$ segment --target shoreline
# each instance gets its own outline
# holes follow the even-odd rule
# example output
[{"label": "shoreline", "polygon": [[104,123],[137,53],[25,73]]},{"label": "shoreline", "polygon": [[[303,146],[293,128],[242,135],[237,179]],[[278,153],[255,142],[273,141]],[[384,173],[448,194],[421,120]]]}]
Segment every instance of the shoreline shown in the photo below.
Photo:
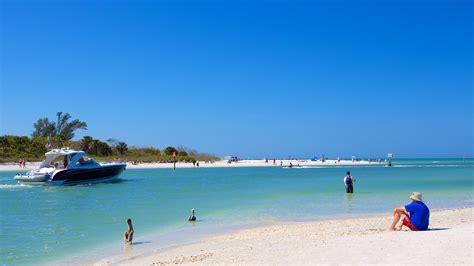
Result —
[{"label": "shoreline", "polygon": [[[240,167],[287,167],[291,162],[294,168],[321,167],[354,166],[383,166],[385,162],[371,162],[363,160],[353,162],[350,160],[340,160],[340,163],[336,160],[326,160],[325,162],[317,161],[307,160],[276,160],[275,165],[270,159],[267,163],[263,160],[243,160],[236,162],[228,163],[227,161],[223,160],[212,162],[208,162],[200,161],[199,167],[195,166],[192,163],[176,162],[176,168],[217,168]],[[127,169],[173,169],[174,165],[173,163],[160,163],[156,162],[150,163],[144,163],[132,164],[131,162],[127,162]],[[38,168],[41,162],[26,162],[26,168],[20,168],[17,163],[12,162],[10,163],[4,163],[0,164],[0,171],[28,171]]]},{"label": "shoreline", "polygon": [[[433,212],[438,210],[473,207],[471,187],[466,185],[472,182],[472,163],[469,168],[456,164],[462,168],[451,170],[451,162],[427,162],[432,169],[425,169],[422,162],[414,162],[415,169],[391,168],[373,165],[367,166],[353,166],[350,170],[356,172],[361,171],[360,194],[353,198],[343,194],[340,178],[332,178],[346,166],[319,166],[307,169],[296,170],[277,168],[245,168],[194,170],[131,170],[123,177],[128,183],[117,182],[117,185],[103,185],[96,187],[25,189],[9,188],[11,172],[3,172],[8,199],[12,206],[19,206],[17,198],[22,197],[42,200],[55,199],[64,195],[65,199],[70,199],[70,190],[85,193],[84,203],[95,203],[91,200],[104,193],[120,205],[131,207],[141,206],[139,211],[132,213],[111,210],[108,222],[114,225],[113,229],[99,218],[100,224],[88,227],[85,232],[96,232],[96,239],[74,239],[68,233],[58,236],[56,243],[54,234],[47,235],[52,247],[59,248],[62,242],[71,244],[62,252],[48,258],[39,245],[39,252],[32,252],[30,258],[38,257],[45,264],[59,260],[67,262],[56,264],[133,264],[137,261],[152,257],[149,264],[153,262],[174,263],[176,258],[182,258],[182,263],[199,258],[205,260],[205,264],[255,264],[259,263],[276,264],[284,263],[277,261],[263,261],[251,250],[241,254],[236,258],[221,257],[216,246],[206,250],[213,254],[207,257],[201,252],[182,252],[165,260],[161,260],[162,254],[168,254],[186,246],[203,244],[219,237],[228,236],[237,232],[245,235],[246,227],[272,228],[276,226],[284,233],[295,224],[310,228],[304,232],[290,232],[283,236],[261,236],[251,239],[250,247],[261,250],[260,254],[270,254],[266,246],[260,247],[260,241],[281,249],[283,254],[288,249],[298,250],[308,245],[322,245],[320,239],[310,241],[306,238],[311,232],[310,224],[319,224],[318,229],[327,231],[320,238],[339,239],[341,245],[349,241],[338,238],[343,236],[350,235],[351,239],[363,237],[373,229],[386,228],[392,207],[405,203],[407,191],[420,189],[429,196]],[[121,232],[122,218],[131,216],[137,223],[135,243],[128,251],[123,245]],[[366,227],[363,234],[351,234],[358,229],[336,220],[351,220],[358,224],[356,217],[371,218],[378,215],[383,220],[378,227]],[[200,204],[196,210],[204,210],[198,217],[199,221],[193,227],[185,220],[186,210]],[[133,192],[124,205],[120,195],[124,188]],[[301,256],[310,259],[309,252],[326,253],[324,249],[303,250]],[[341,226],[348,230],[341,236],[329,236],[328,232],[337,231]],[[220,243],[238,251],[241,243],[227,243]],[[298,256],[285,264],[307,263]],[[287,243],[279,244],[287,238],[293,238],[299,244]],[[200,237],[203,227],[209,227],[205,239]],[[324,227],[327,222],[339,224],[333,229]],[[363,238],[358,240],[361,244],[377,241]],[[242,195],[233,201],[226,196],[236,194]],[[223,200],[215,209],[213,199]],[[252,261],[240,261],[247,256],[254,256]],[[339,263],[343,261],[329,261],[321,260],[320,263]],[[458,226],[456,219],[447,221],[453,221],[451,229]],[[46,214],[60,214],[65,212],[51,211]],[[399,165],[410,167],[410,162],[404,162]],[[440,238],[435,236],[426,241],[436,241]],[[466,235],[471,235],[473,231],[463,231]],[[158,198],[156,192],[167,196]],[[78,224],[72,223],[72,228],[78,228]],[[377,263],[372,261],[363,261],[360,263]],[[170,208],[160,213],[160,208]],[[18,238],[28,243],[26,237]],[[33,261],[25,256],[24,261]],[[418,178],[420,172],[427,173]],[[191,197],[187,195],[200,195],[200,197]],[[430,258],[419,258],[421,262]],[[377,243],[384,248],[385,243]],[[168,243],[163,235],[168,236]],[[265,163],[256,161],[257,165]],[[289,254],[280,260],[293,255]]]},{"label": "shoreline", "polygon": [[[373,162],[363,161],[340,160],[340,163],[336,160],[326,160],[324,163],[320,161],[313,161],[309,160],[276,160],[275,165],[270,159],[267,163],[263,160],[243,160],[236,162],[229,163],[224,160],[213,162],[200,162],[199,167],[194,167],[192,163],[176,163],[176,168],[217,168],[240,167],[288,167],[291,163],[294,168],[303,167],[318,167],[322,166],[326,167],[349,166],[356,166],[361,165],[365,166],[370,165],[384,165],[384,163]],[[169,168],[173,168],[173,163],[146,163],[135,165],[127,162],[127,169],[142,169]]]},{"label": "shoreline", "polygon": [[[185,234],[191,234],[191,240],[170,243],[166,246],[157,243],[167,241],[157,234],[151,241],[144,241],[150,238],[137,236],[136,244],[125,248],[120,252],[90,262],[96,265],[126,264],[131,265],[208,264],[279,264],[352,263],[371,263],[384,264],[388,263],[405,264],[421,263],[425,264],[442,263],[470,264],[473,259],[473,244],[472,237],[474,222],[474,207],[432,211],[429,230],[421,232],[391,232],[385,230],[391,219],[390,211],[386,215],[378,214],[347,218],[332,218],[328,220],[322,220],[298,222],[287,222],[279,221],[235,229],[221,230],[210,225],[207,229],[215,232],[197,233],[188,228]],[[447,249],[454,252],[447,258],[436,255]],[[350,261],[343,260],[343,256],[349,255]],[[416,250],[418,246],[423,246],[423,249]],[[410,260],[405,258],[410,252]]]}]

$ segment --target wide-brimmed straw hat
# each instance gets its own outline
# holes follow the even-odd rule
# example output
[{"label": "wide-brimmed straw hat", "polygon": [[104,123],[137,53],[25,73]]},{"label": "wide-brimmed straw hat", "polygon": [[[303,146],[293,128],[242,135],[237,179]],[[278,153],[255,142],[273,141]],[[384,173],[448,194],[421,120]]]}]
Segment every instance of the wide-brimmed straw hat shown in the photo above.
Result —
[{"label": "wide-brimmed straw hat", "polygon": [[423,202],[422,198],[422,194],[418,192],[413,192],[410,197],[410,199],[421,202]]}]

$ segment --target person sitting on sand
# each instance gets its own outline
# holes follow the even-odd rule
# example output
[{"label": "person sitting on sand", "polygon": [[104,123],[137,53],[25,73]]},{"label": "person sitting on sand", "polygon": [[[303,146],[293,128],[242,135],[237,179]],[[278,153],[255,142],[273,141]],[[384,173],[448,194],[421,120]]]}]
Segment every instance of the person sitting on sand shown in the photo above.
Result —
[{"label": "person sitting on sand", "polygon": [[355,182],[355,178],[352,176],[351,175],[349,171],[347,171],[345,177],[344,176],[344,181],[346,188],[346,193],[353,193],[353,183]]},{"label": "person sitting on sand", "polygon": [[128,229],[124,234],[124,239],[125,243],[130,243],[131,245],[133,238],[134,230],[132,225],[132,221],[129,217],[127,220]]},{"label": "person sitting on sand", "polygon": [[188,217],[188,221],[194,221],[192,222],[196,221],[195,210],[194,209],[190,210],[192,211],[192,214]]},{"label": "person sitting on sand", "polygon": [[[394,230],[401,230],[404,225],[413,231],[422,231],[428,229],[430,212],[428,207],[424,204],[422,198],[422,194],[417,192],[413,192],[410,197],[413,202],[407,205],[393,209],[393,221],[391,225],[388,229],[393,231]],[[397,225],[401,219],[402,223],[399,227]]]}]

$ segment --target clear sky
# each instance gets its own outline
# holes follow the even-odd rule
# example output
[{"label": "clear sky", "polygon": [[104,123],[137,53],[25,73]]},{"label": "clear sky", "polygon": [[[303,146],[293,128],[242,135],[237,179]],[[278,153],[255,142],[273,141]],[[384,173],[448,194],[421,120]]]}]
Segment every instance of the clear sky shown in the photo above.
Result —
[{"label": "clear sky", "polygon": [[167,145],[180,145],[219,155],[235,154],[244,157],[308,157],[313,155],[378,157],[393,152],[396,157],[460,157],[462,153],[473,154],[473,1],[444,0],[423,1],[411,0],[389,1],[177,1],[24,1],[1,0],[1,115],[0,134],[29,135],[33,129],[33,123],[40,117],[54,118],[56,111],[64,111],[88,123],[90,130],[78,132],[76,138],[88,135],[104,140],[111,138],[126,141],[129,145],[163,147]]}]

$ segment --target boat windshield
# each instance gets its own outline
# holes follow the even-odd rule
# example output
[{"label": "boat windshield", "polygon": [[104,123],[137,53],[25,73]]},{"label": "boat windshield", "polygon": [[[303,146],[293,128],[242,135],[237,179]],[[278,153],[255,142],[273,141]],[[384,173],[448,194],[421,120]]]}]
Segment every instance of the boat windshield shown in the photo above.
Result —
[{"label": "boat windshield", "polygon": [[76,162],[76,166],[79,167],[95,165],[99,165],[98,164],[94,159],[86,157],[82,157]]},{"label": "boat windshield", "polygon": [[53,167],[56,169],[65,169],[71,160],[69,156],[65,155],[63,156],[57,156],[51,159],[48,165],[43,167]]}]

